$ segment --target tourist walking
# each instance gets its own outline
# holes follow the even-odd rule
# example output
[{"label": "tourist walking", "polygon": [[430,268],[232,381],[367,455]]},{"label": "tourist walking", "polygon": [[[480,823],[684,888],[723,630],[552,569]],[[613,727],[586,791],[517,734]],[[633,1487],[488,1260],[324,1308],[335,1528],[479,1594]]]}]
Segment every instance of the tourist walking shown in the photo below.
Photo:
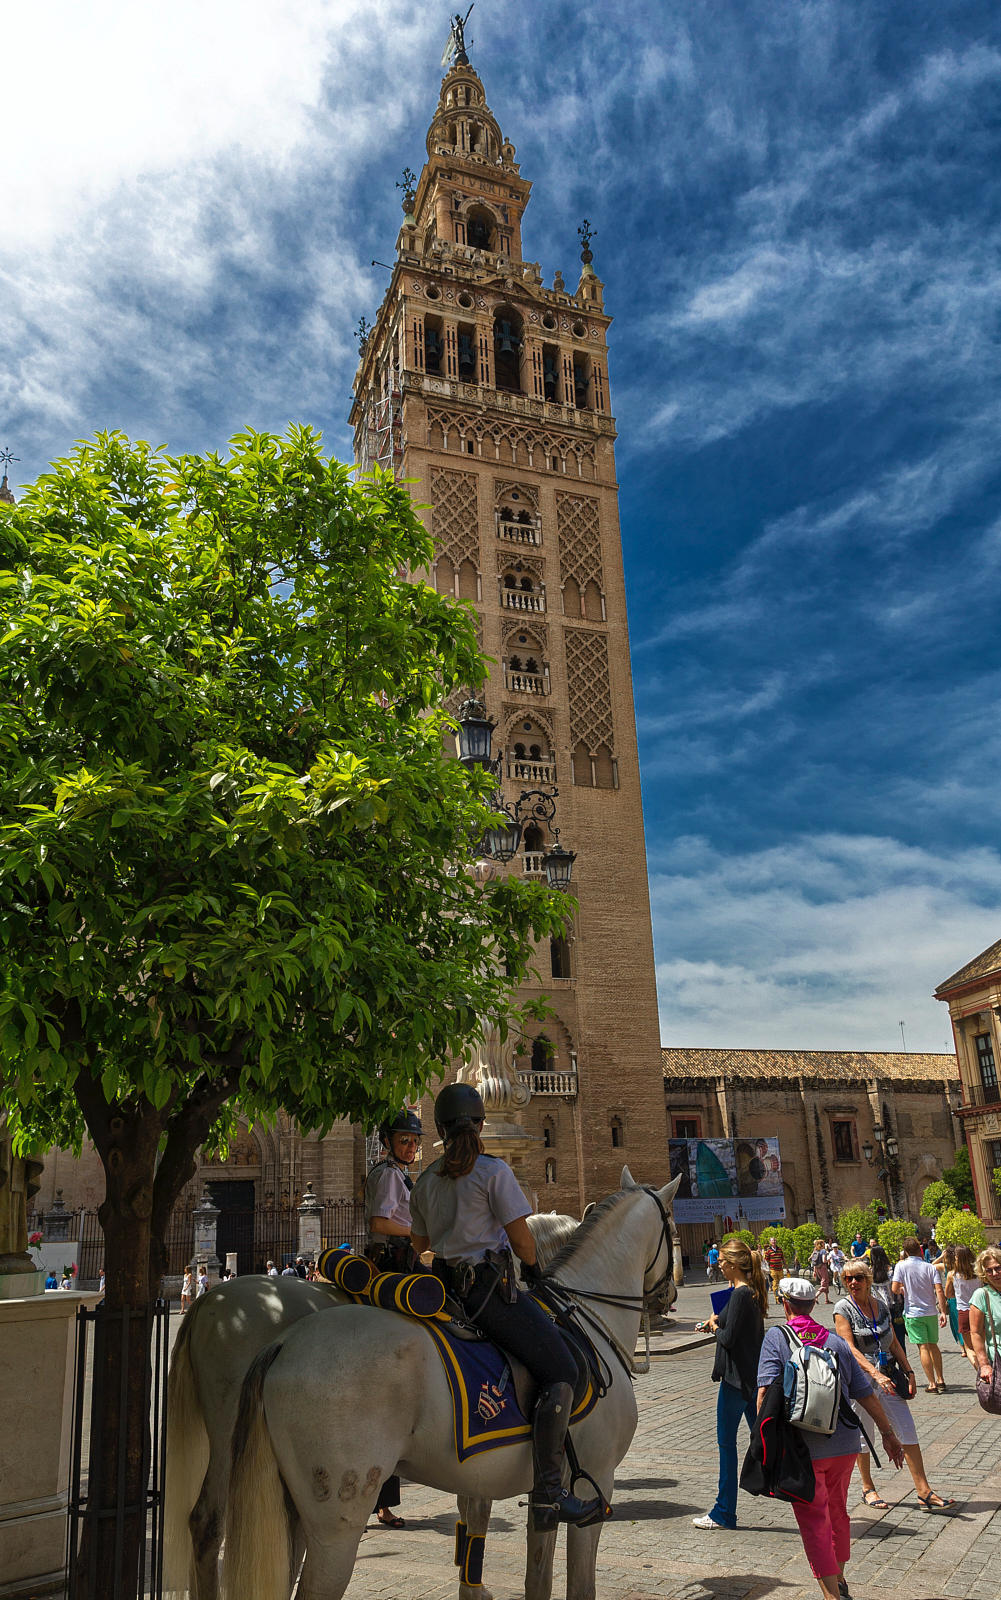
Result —
[{"label": "tourist walking", "polygon": [[957,1313],[957,1323],[964,1354],[969,1360],[975,1371],[978,1371],[978,1362],[973,1348],[970,1330],[970,1312],[972,1296],[982,1285],[976,1271],[972,1253],[966,1246],[956,1246],[955,1251],[955,1261],[946,1283],[946,1296],[948,1304],[950,1295],[954,1296]]},{"label": "tourist walking", "polygon": [[962,1349],[962,1340],[959,1332],[957,1302],[952,1284],[956,1253],[956,1247],[952,1244],[947,1244],[933,1262],[940,1274],[943,1285],[950,1328],[956,1343]]},{"label": "tourist walking", "polygon": [[[928,1483],[909,1402],[916,1393],[916,1377],[894,1334],[890,1314],[885,1302],[874,1294],[872,1265],[863,1259],[850,1261],[843,1274],[847,1295],[834,1306],[835,1331],[850,1345],[860,1366],[870,1378],[902,1447],[918,1498],[926,1512],[946,1509],[956,1503],[935,1493]],[[864,1502],[877,1510],[890,1509],[873,1484],[868,1436],[863,1423],[860,1431],[858,1465],[862,1481]],[[862,1417],[857,1403],[853,1401],[853,1409]]]},{"label": "tourist walking", "polygon": [[190,1308],[195,1291],[195,1284],[192,1270],[190,1266],[185,1268],[181,1289],[181,1306],[182,1314]]},{"label": "tourist walking", "polygon": [[[904,1462],[903,1450],[882,1405],[848,1343],[812,1318],[816,1294],[813,1284],[804,1278],[783,1278],[779,1288],[788,1325],[803,1343],[830,1350],[837,1358],[842,1403],[835,1429],[831,1436],[803,1431],[813,1465],[816,1486],[813,1501],[792,1503],[807,1558],[825,1600],[849,1600],[847,1586],[842,1588],[844,1569],[850,1559],[850,1521],[847,1510],[847,1492],[859,1445],[859,1430],[843,1421],[845,1412],[855,1420],[844,1400],[857,1400],[879,1427],[885,1452],[898,1468]],[[757,1375],[759,1411],[771,1382],[783,1374],[790,1352],[790,1343],[780,1325],[769,1329],[764,1336]]]},{"label": "tourist walking", "polygon": [[713,1242],[709,1247],[707,1253],[707,1276],[710,1282],[718,1282],[721,1276],[720,1263],[720,1248]]},{"label": "tourist walking", "polygon": [[970,1310],[970,1331],[979,1377],[986,1382],[991,1380],[994,1358],[1001,1348],[1001,1247],[992,1244],[979,1253],[975,1266],[976,1273],[982,1281],[982,1285],[972,1296]]},{"label": "tourist walking", "polygon": [[717,1399],[717,1440],[720,1458],[717,1498],[711,1510],[693,1521],[694,1526],[702,1530],[735,1529],[738,1482],[737,1438],[741,1416],[753,1428],[756,1412],[757,1367],[768,1306],[768,1293],[758,1252],[751,1251],[743,1240],[737,1238],[726,1241],[719,1253],[720,1268],[733,1290],[720,1314],[713,1313],[705,1326],[715,1334],[716,1348],[712,1379],[719,1384]]},{"label": "tourist walking", "polygon": [[873,1272],[872,1292],[885,1304],[890,1315],[894,1334],[902,1350],[906,1350],[906,1329],[904,1323],[904,1296],[893,1292],[891,1281],[891,1267],[888,1255],[882,1246],[877,1245],[870,1254],[870,1262]]},{"label": "tourist walking", "polygon": [[922,1258],[920,1242],[915,1236],[904,1241],[901,1260],[895,1266],[891,1288],[896,1294],[904,1293],[904,1318],[907,1335],[918,1347],[920,1359],[927,1380],[926,1393],[946,1393],[939,1342],[939,1328],[946,1325],[948,1318],[944,1292],[937,1267]]},{"label": "tourist walking", "polygon": [[827,1248],[823,1239],[819,1239],[815,1241],[813,1253],[810,1258],[810,1267],[811,1273],[819,1287],[819,1291],[824,1294],[825,1304],[829,1304],[830,1268]]},{"label": "tourist walking", "polygon": [[777,1306],[779,1301],[779,1283],[786,1270],[784,1254],[775,1236],[771,1236],[763,1254],[771,1278],[772,1294]]},{"label": "tourist walking", "polygon": [[268,1260],[266,1264],[266,1275],[278,1278],[279,1274],[274,1262],[272,1260]]},{"label": "tourist walking", "polygon": [[832,1279],[839,1294],[843,1294],[842,1271],[845,1260],[845,1255],[837,1239],[833,1239],[829,1244],[827,1250],[827,1258]]}]

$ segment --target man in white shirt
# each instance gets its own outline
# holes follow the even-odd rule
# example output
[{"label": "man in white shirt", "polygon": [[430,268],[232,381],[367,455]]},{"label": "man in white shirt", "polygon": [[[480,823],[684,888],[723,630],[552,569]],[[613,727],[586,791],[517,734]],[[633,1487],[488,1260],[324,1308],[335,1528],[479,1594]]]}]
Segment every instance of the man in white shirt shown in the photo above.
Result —
[{"label": "man in white shirt", "polygon": [[949,1318],[939,1271],[936,1266],[923,1260],[920,1241],[916,1238],[908,1238],[903,1245],[903,1257],[893,1269],[892,1293],[905,1296],[904,1321],[907,1335],[918,1347],[921,1362],[927,1381],[926,1393],[945,1392],[941,1353],[938,1342],[939,1328],[945,1326]]},{"label": "man in white shirt", "polygon": [[273,1261],[269,1260],[266,1265],[266,1275],[278,1277],[279,1275],[278,1271]]}]

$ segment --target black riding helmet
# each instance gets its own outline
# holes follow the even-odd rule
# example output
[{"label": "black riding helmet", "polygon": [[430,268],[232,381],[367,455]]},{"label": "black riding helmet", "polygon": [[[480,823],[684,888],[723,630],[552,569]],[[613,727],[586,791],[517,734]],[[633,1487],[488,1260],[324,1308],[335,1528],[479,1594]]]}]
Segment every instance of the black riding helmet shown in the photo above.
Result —
[{"label": "black riding helmet", "polygon": [[436,1128],[443,1139],[454,1132],[485,1120],[485,1108],[480,1094],[472,1085],[456,1082],[445,1087],[436,1098],[434,1112]]},{"label": "black riding helmet", "polygon": [[380,1138],[386,1145],[390,1145],[392,1134],[397,1133],[407,1133],[422,1135],[422,1124],[418,1116],[411,1110],[404,1108],[395,1114],[391,1119],[387,1118],[380,1123],[378,1131]]}]

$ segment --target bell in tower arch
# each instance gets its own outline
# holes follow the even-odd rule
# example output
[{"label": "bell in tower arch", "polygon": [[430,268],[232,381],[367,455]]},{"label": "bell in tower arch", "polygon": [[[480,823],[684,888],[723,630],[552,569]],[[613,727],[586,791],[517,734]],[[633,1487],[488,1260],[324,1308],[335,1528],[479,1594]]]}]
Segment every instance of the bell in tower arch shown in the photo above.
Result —
[{"label": "bell in tower arch", "polygon": [[474,215],[467,224],[467,242],[473,247],[479,249],[489,249],[489,231],[482,217]]},{"label": "bell in tower arch", "polygon": [[476,357],[472,337],[468,334],[460,333],[458,337],[458,370],[460,376],[471,381],[475,378],[476,366]]}]

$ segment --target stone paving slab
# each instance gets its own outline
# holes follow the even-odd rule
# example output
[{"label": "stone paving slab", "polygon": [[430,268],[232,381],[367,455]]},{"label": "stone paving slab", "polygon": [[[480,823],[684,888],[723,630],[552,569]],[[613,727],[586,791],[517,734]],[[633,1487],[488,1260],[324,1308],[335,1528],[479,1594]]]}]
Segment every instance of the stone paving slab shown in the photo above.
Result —
[{"label": "stone paving slab", "polygon": [[[617,1476],[614,1519],[603,1529],[598,1554],[597,1591],[600,1600],[812,1600],[820,1593],[809,1571],[790,1506],[740,1495],[738,1531],[701,1533],[690,1522],[714,1501],[718,1459],[715,1440],[716,1388],[711,1382],[712,1351],[681,1347],[657,1357],[656,1350],[684,1344],[695,1322],[709,1313],[708,1287],[698,1284],[681,1289],[674,1328],[652,1342],[652,1369],[636,1380],[640,1414],[636,1436]],[[852,1484],[853,1557],[847,1573],[855,1600],[1001,1600],[1001,1418],[988,1417],[976,1403],[972,1370],[945,1332],[943,1351],[949,1392],[945,1396],[918,1394],[914,1403],[918,1434],[933,1486],[961,1502],[955,1514],[928,1514],[918,1506],[909,1474],[887,1467],[875,1478],[892,1509],[881,1514],[863,1506],[857,1474]],[[451,1560],[455,1506],[446,1495],[405,1483],[401,1507],[408,1528],[395,1532],[372,1525],[363,1540],[346,1600],[454,1600],[458,1590]],[[496,1503],[486,1546],[484,1580],[497,1600],[519,1600],[524,1594],[526,1498]],[[554,1579],[554,1597],[565,1595],[565,1536],[560,1537]],[[830,1309],[821,1307],[821,1319],[831,1323]],[[742,1426],[740,1450],[748,1438]]]}]

